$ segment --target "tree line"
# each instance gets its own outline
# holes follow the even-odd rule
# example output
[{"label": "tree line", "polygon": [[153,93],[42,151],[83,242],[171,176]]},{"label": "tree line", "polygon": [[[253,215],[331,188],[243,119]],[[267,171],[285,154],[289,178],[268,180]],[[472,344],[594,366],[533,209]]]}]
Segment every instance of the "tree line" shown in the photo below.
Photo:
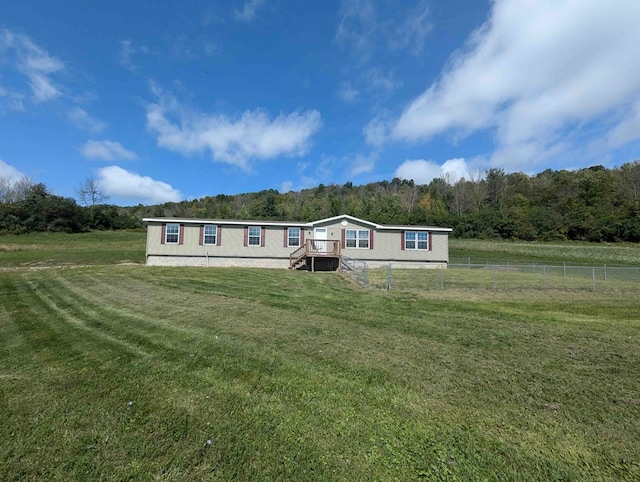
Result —
[{"label": "tree line", "polygon": [[[86,181],[77,192],[84,205],[79,207],[72,198],[60,198],[49,193],[43,185],[31,185],[31,195],[3,199],[0,183],[0,232],[26,232],[34,230],[54,230],[113,229],[142,227],[142,217],[168,217],[310,221],[345,214],[384,224],[434,225],[453,228],[453,236],[468,238],[497,238],[532,241],[571,240],[599,242],[640,241],[640,161],[634,161],[612,169],[596,166],[574,171],[549,169],[534,175],[507,173],[499,167],[476,173],[466,178],[456,179],[449,173],[426,184],[419,185],[410,180],[395,179],[356,186],[349,182],[342,185],[320,185],[314,188],[281,193],[273,189],[244,194],[207,196],[200,199],[149,206],[119,207],[101,204],[104,200],[98,186]],[[49,209],[34,211],[37,201]],[[57,213],[52,205],[59,206]]]},{"label": "tree line", "polygon": [[528,175],[520,172],[512,173],[496,168],[457,180],[449,173],[424,185],[418,185],[410,180],[395,179],[356,186],[349,182],[343,185],[324,185],[295,192],[281,193],[273,189],[252,193],[210,196],[195,200],[132,208],[137,217],[158,217],[169,216],[226,219],[258,219],[308,221],[346,214],[383,224],[433,225],[453,228],[452,236],[468,238],[494,238],[528,240],[575,240],[599,242],[640,241],[640,160],[610,169],[598,166],[573,171],[548,169],[536,175]]},{"label": "tree line", "polygon": [[[72,233],[100,229],[129,229],[143,226],[141,221],[132,214],[131,209],[95,202],[107,200],[104,193],[98,190],[93,198],[94,203],[89,202],[90,196],[83,199],[88,202],[84,205],[79,205],[74,198],[55,195],[42,183],[34,183],[26,177],[16,181],[0,177],[0,234],[20,234],[32,232],[63,232]],[[78,195],[82,200],[81,185],[78,190]]]}]

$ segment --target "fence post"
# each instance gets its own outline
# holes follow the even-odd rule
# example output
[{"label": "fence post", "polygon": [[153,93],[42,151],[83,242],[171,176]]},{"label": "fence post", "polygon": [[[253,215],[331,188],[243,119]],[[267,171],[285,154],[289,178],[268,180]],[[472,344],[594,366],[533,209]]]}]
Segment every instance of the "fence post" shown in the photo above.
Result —
[{"label": "fence post", "polygon": [[592,270],[592,291],[595,291],[595,267],[593,267]]},{"label": "fence post", "polygon": [[546,265],[544,265],[543,268],[543,289],[546,289]]},{"label": "fence post", "polygon": [[495,290],[496,288],[496,269],[495,264],[492,269],[492,289]]},{"label": "fence post", "polygon": [[468,257],[468,269],[471,269],[471,266],[470,257]]},{"label": "fence post", "polygon": [[440,272],[440,286],[442,290],[444,287],[444,269],[441,269]]},{"label": "fence post", "polygon": [[368,267],[366,262],[364,262],[363,269],[363,287],[366,288],[368,287]]},{"label": "fence post", "polygon": [[391,290],[392,284],[392,268],[391,263],[388,264],[387,283],[387,290]]},{"label": "fence post", "polygon": [[604,272],[604,280],[607,281],[607,268],[605,263],[603,270]]},{"label": "fence post", "polygon": [[566,262],[564,262],[563,265],[563,276],[566,277]]}]

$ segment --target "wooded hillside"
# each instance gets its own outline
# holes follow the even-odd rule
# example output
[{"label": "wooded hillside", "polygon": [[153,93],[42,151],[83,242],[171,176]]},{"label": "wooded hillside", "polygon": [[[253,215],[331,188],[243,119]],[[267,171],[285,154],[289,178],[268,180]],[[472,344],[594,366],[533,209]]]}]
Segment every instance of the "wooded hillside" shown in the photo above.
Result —
[{"label": "wooded hillside", "polygon": [[197,218],[286,220],[309,221],[338,215],[343,213],[384,224],[422,224],[453,228],[453,236],[531,240],[554,240],[561,239],[599,242],[640,241],[640,161],[634,161],[612,169],[597,166],[575,171],[559,171],[547,170],[533,176],[522,173],[506,173],[501,169],[492,169],[468,179],[453,180],[450,176],[435,179],[427,185],[417,185],[412,181],[396,179],[356,186],[349,182],[343,185],[324,185],[295,192],[281,193],[272,189],[253,193],[207,196],[201,199],[151,206],[119,207],[105,204],[78,206],[73,198],[65,198],[51,194],[44,185],[25,182],[12,186],[0,184],[0,233],[18,233],[36,231],[62,231],[75,232],[90,229],[118,229],[142,226],[141,218],[169,216]]},{"label": "wooded hillside", "polygon": [[383,224],[424,224],[454,228],[453,236],[531,240],[551,240],[560,239],[594,241],[640,241],[640,160],[612,169],[597,166],[575,171],[545,171],[533,176],[520,173],[507,174],[501,169],[492,169],[474,179],[462,179],[455,181],[439,178],[426,185],[417,185],[412,181],[396,179],[356,186],[349,182],[343,185],[324,185],[296,192],[281,193],[272,189],[248,194],[207,196],[201,199],[132,209],[135,216],[169,216],[228,219],[260,219],[310,221],[345,213]]}]

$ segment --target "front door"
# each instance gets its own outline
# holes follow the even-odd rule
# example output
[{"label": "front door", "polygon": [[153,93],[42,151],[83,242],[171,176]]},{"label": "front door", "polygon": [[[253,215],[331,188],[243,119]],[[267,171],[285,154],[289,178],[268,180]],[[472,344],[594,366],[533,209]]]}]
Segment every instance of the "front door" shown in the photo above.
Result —
[{"label": "front door", "polygon": [[314,251],[319,252],[327,252],[327,228],[314,228],[314,240],[313,247]]}]

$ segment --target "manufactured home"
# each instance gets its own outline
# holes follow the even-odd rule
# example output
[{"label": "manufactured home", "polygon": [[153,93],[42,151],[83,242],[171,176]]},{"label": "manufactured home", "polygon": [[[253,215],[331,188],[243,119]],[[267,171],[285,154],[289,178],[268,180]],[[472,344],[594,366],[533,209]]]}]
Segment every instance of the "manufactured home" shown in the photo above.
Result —
[{"label": "manufactured home", "polygon": [[153,266],[212,266],[275,267],[314,270],[334,270],[339,268],[341,259],[353,259],[367,262],[370,267],[392,264],[397,267],[418,268],[446,268],[448,261],[448,236],[452,230],[448,228],[425,226],[382,225],[347,215],[341,215],[311,222],[259,221],[167,218],[145,218],[147,229],[146,264]]}]

